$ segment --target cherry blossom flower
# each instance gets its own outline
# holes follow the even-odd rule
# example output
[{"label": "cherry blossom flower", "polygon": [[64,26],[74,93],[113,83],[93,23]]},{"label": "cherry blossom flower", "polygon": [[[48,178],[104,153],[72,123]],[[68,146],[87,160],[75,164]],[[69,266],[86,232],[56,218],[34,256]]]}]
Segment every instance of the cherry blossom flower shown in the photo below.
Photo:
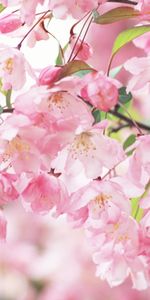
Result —
[{"label": "cherry blossom flower", "polygon": [[[57,0],[52,0],[51,2],[50,0],[49,8],[53,10],[53,13],[55,17],[60,18],[66,18],[68,14],[71,14],[73,17],[78,19],[78,18],[82,17],[85,13],[90,11],[98,6],[98,1],[96,0],[88,0],[85,2],[84,0],[80,0],[74,1],[76,0],[71,1],[67,0],[63,0],[55,1]],[[101,2],[106,2],[104,1],[103,1]]]},{"label": "cherry blossom flower", "polygon": [[64,156],[64,153],[66,153],[63,168],[60,166],[54,163],[56,170],[63,172],[71,176],[73,176],[77,173],[81,172],[84,168],[85,173],[88,178],[96,178],[102,175],[103,167],[110,169],[120,162],[125,159],[125,155],[123,150],[120,144],[115,140],[108,137],[103,134],[103,124],[99,122],[98,126],[97,124],[90,129],[81,133],[76,135],[73,140],[71,144],[66,147],[62,152],[58,154],[59,159]]},{"label": "cherry blossom flower", "polygon": [[54,177],[55,176],[47,175],[43,173],[39,175],[32,178],[31,179],[28,184],[24,191],[22,192],[22,196],[25,202],[26,202],[30,203],[31,207],[32,210],[38,213],[48,213],[51,209],[55,207],[56,209],[56,214],[59,215],[63,213],[65,209],[65,207],[67,200],[67,192],[63,184],[59,179]]},{"label": "cherry blossom flower", "polygon": [[110,181],[101,181],[95,180],[77,191],[71,195],[69,207],[68,212],[69,220],[75,221],[75,224],[81,220],[83,224],[87,220],[88,224],[96,228],[100,228],[108,223],[112,223],[116,222],[120,217],[121,213],[124,212],[129,216],[131,211],[129,199],[123,194],[121,187],[117,184]]},{"label": "cherry blossom flower", "polygon": [[4,90],[8,90],[12,88],[15,90],[18,90],[22,88],[26,81],[26,71],[30,72],[29,71],[30,68],[29,65],[25,59],[23,54],[18,50],[16,49],[5,46],[0,48],[0,75],[2,82],[2,86]]},{"label": "cherry blossom flower", "polygon": [[81,96],[95,107],[101,110],[106,112],[116,105],[118,101],[118,91],[117,87],[111,79],[110,79],[106,76],[98,72],[93,72],[93,73],[86,75],[84,78],[85,86],[83,82],[83,87],[81,90]]},{"label": "cherry blossom flower", "polygon": [[101,229],[92,230],[89,226],[90,233],[89,234],[91,241],[93,241],[94,256],[93,257],[94,261],[97,265],[97,276],[100,276],[101,279],[106,279],[111,287],[116,286],[124,282],[126,278],[130,275],[132,279],[133,283],[133,287],[140,290],[147,288],[149,279],[148,273],[146,269],[147,262],[140,256],[139,247],[139,230],[137,222],[133,218],[126,215],[127,214],[122,214],[117,222],[118,223],[108,224],[106,225],[108,226]]},{"label": "cherry blossom flower", "polygon": [[9,202],[13,201],[17,199],[19,195],[15,187],[15,184],[17,180],[17,176],[14,174],[9,174],[5,172],[1,172],[0,175],[0,206],[8,203]]},{"label": "cherry blossom flower", "polygon": [[134,182],[137,185],[141,186],[141,185],[145,186],[149,179],[150,173],[150,160],[149,156],[150,142],[150,136],[148,135],[143,136],[139,137],[137,146],[135,151],[132,157],[131,158],[129,167],[129,171],[128,175],[130,176],[130,180]]}]

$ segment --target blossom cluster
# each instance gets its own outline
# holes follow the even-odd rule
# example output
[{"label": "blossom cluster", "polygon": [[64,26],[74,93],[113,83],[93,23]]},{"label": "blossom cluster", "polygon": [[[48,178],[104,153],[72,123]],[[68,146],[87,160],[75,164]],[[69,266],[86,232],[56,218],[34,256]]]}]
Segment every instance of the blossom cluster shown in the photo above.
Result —
[{"label": "blossom cluster", "polygon": [[[132,28],[134,38],[138,38],[135,42],[137,47],[142,34],[146,33],[147,48],[143,46],[146,53],[141,57],[132,57],[120,67],[131,74],[130,80],[123,83],[118,76],[118,68],[111,70],[111,64],[114,56],[122,46],[122,42],[114,44],[107,72],[95,68],[88,63],[94,56],[94,49],[85,39],[89,28],[92,22],[100,23],[105,21],[106,15],[110,23],[114,21],[113,9],[102,15],[100,10],[105,9],[106,1],[91,0],[85,1],[81,0],[73,1],[66,0],[54,1],[34,0],[30,1],[20,0],[2,1],[2,11],[0,19],[0,33],[6,37],[15,37],[22,38],[18,45],[0,44],[0,90],[2,99],[0,109],[1,116],[0,141],[0,239],[2,246],[7,238],[7,229],[10,221],[5,219],[5,208],[15,201],[21,202],[24,209],[36,214],[46,215],[51,212],[52,216],[56,218],[64,214],[68,222],[74,227],[79,227],[83,228],[91,246],[98,277],[107,281],[111,287],[121,284],[130,276],[134,288],[139,290],[146,289],[150,286],[150,253],[149,249],[150,241],[150,140],[149,127],[147,123],[136,122],[132,116],[135,109],[142,119],[147,118],[147,107],[149,107],[149,58],[148,51],[149,11],[149,1],[140,0],[132,9],[133,2],[129,1],[129,7],[120,7],[128,12],[130,18],[135,17],[138,25]],[[50,65],[43,68],[35,69],[28,61],[25,54],[22,50],[22,44],[28,40],[29,46],[33,47],[41,40],[49,40],[52,35],[58,43],[59,51],[55,66]],[[70,29],[70,35],[67,45],[63,48],[57,39],[49,30],[48,26],[52,19],[64,19],[71,15],[75,19],[74,24]],[[79,34],[75,33],[75,29],[79,22],[84,22]],[[87,23],[88,23],[83,39],[81,35]],[[144,104],[140,103],[144,96]],[[119,7],[117,19],[120,15]],[[5,99],[7,104],[2,105]],[[132,40],[127,37],[127,42]]]}]

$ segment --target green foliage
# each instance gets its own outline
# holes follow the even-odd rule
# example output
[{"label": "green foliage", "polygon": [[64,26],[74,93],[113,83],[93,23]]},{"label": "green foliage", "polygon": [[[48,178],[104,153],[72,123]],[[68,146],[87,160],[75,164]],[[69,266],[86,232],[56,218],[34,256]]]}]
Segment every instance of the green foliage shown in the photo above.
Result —
[{"label": "green foliage", "polygon": [[56,59],[56,65],[59,66],[63,65],[63,60],[62,53],[60,48],[59,46],[59,50],[58,55]]},{"label": "green foliage", "polygon": [[0,2],[0,14],[5,8]]},{"label": "green foliage", "polygon": [[55,62],[57,66],[59,66],[63,65],[63,58],[66,50],[69,44],[68,42],[64,47],[63,50],[59,44],[59,49],[57,57]]},{"label": "green foliage", "polygon": [[131,92],[127,93],[126,91],[126,87],[121,87],[119,90],[119,101],[124,104],[125,104],[132,100],[132,96]]},{"label": "green foliage", "polygon": [[87,74],[91,72],[93,70],[83,70],[76,72],[75,75],[81,78],[85,76]]},{"label": "green foliage", "polygon": [[110,70],[109,75],[111,78],[115,78],[118,73],[119,73],[122,68],[122,65],[118,66]]},{"label": "green foliage", "polygon": [[132,211],[131,213],[132,217],[136,219],[138,223],[139,221],[140,223],[141,218],[142,220],[143,214],[143,208],[142,210],[139,206],[139,200],[142,198],[133,198],[131,201],[131,205]]},{"label": "green foliage", "polygon": [[136,135],[135,134],[131,134],[126,140],[123,145],[123,149],[125,150],[130,146],[135,143],[136,139]]},{"label": "green foliage", "polygon": [[94,124],[95,122],[95,124],[101,121],[101,111],[99,110],[94,110],[92,113],[93,116],[95,120]]},{"label": "green foliage", "polygon": [[95,15],[93,13],[94,21],[95,23],[100,24],[108,24],[120,21],[131,18],[134,18],[140,15],[140,13],[133,8],[131,7],[125,6],[127,7],[118,7],[111,10],[110,10],[102,15]]},{"label": "green foliage", "polygon": [[123,47],[128,43],[135,39],[136,38],[144,34],[145,33],[150,31],[150,26],[148,25],[144,25],[140,26],[134,27],[121,32],[117,37],[114,43],[112,51],[112,56],[114,57],[115,54]]},{"label": "green foliage", "polygon": [[69,76],[77,72],[81,71],[90,70],[88,71],[93,71],[95,70],[91,68],[88,64],[83,61],[79,60],[75,60],[73,61],[72,61],[66,64],[62,67],[62,71],[60,75],[60,76],[59,80],[60,79],[64,77]]}]

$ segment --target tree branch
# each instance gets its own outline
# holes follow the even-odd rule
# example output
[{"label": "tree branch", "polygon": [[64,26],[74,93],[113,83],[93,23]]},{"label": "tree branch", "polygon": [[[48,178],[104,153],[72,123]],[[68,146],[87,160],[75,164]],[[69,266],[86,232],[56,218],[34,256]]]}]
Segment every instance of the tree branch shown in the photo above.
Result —
[{"label": "tree branch", "polygon": [[[123,115],[117,111],[109,111],[108,113],[113,115],[117,117],[122,120],[126,121],[129,125],[131,127],[135,127],[135,125],[133,121],[129,118],[124,115]],[[135,121],[140,128],[145,130],[150,131],[150,126],[147,125],[137,121]]]},{"label": "tree branch", "polygon": [[138,2],[134,1],[126,0],[107,0],[107,2],[120,3],[133,5],[137,5]]}]

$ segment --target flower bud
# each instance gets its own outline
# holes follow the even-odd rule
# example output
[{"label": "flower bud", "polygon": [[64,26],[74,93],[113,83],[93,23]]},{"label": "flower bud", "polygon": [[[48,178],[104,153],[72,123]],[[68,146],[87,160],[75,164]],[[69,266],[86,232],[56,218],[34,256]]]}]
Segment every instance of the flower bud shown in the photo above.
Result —
[{"label": "flower bud", "polygon": [[7,16],[6,16],[0,19],[0,33],[8,33],[14,31],[20,27],[21,27],[22,23],[19,16],[12,14]]},{"label": "flower bud", "polygon": [[106,112],[108,111],[117,104],[118,100],[118,90],[116,86],[112,80],[106,76],[98,72],[94,72],[94,73],[86,75],[84,78],[85,84],[81,90],[81,96],[87,101],[93,105],[94,107]]},{"label": "flower bud", "polygon": [[61,71],[61,67],[55,67],[49,66],[45,68],[41,71],[41,72],[39,76],[39,80],[38,81],[39,85],[51,85],[60,78],[59,77]]}]

